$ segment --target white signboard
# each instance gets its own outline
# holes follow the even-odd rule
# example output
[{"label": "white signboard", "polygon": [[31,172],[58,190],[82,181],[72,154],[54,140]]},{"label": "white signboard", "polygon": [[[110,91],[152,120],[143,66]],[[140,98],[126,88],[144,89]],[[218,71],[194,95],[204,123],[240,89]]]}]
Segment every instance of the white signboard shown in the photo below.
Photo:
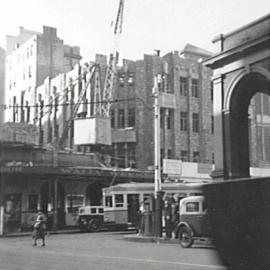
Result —
[{"label": "white signboard", "polygon": [[74,144],[77,145],[100,144],[107,145],[111,145],[111,134],[110,119],[108,118],[102,118],[95,117],[91,118],[79,118],[74,120]]},{"label": "white signboard", "polygon": [[163,159],[163,173],[170,175],[181,175],[182,171],[182,162],[181,160],[169,159]]}]

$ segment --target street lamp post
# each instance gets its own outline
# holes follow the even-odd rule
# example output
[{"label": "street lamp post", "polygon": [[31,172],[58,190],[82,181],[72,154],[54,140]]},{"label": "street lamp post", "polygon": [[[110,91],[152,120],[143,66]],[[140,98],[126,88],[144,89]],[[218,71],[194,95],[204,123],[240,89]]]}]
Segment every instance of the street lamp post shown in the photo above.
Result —
[{"label": "street lamp post", "polygon": [[160,161],[160,119],[159,96],[159,88],[158,86],[161,81],[161,77],[162,76],[158,75],[154,77],[154,86],[153,90],[154,98],[154,139],[155,151],[154,149],[155,157],[155,177],[154,188],[155,202],[154,223],[154,228],[155,236],[158,237],[162,236],[162,193],[161,184]]}]

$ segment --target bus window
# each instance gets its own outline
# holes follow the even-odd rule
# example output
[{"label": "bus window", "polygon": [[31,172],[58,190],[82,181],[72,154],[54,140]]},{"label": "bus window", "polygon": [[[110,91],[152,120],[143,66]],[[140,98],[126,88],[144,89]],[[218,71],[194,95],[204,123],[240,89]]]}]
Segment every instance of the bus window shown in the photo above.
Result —
[{"label": "bus window", "polygon": [[112,196],[106,196],[105,199],[105,206],[108,207],[112,207]]},{"label": "bus window", "polygon": [[115,207],[123,207],[124,205],[124,199],[122,194],[118,194],[116,195],[115,196]]}]

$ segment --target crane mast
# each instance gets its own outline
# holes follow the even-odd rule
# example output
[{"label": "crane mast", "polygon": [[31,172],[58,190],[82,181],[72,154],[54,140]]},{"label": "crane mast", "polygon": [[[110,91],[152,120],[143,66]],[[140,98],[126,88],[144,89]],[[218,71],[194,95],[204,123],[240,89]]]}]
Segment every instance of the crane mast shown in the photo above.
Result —
[{"label": "crane mast", "polygon": [[118,40],[119,37],[122,32],[123,18],[124,4],[124,0],[120,0],[118,9],[117,14],[116,21],[114,27],[114,39],[115,45],[114,49],[112,53],[110,53],[109,60],[109,62],[106,74],[103,93],[103,99],[104,103],[102,105],[102,114],[107,117],[109,117],[110,109],[113,96],[114,87],[114,83],[116,71],[116,67],[118,62],[119,56],[119,54],[117,50]]},{"label": "crane mast", "polygon": [[[84,85],[80,91],[76,103],[75,103],[69,118],[64,125],[62,133],[57,144],[56,142],[57,148],[63,148],[71,126],[74,121],[74,144],[80,145],[95,144],[102,144],[106,145],[111,144],[110,109],[113,97],[116,71],[119,55],[117,49],[118,39],[122,31],[123,20],[124,0],[120,0],[113,32],[114,36],[114,47],[111,53],[110,53],[108,65],[106,71],[104,87],[102,92],[100,88],[101,85],[100,80],[100,69],[99,65],[95,63],[89,67],[85,74],[81,74],[80,80],[83,81]],[[87,97],[90,101],[89,110],[85,109],[87,105],[83,102],[87,100],[86,95],[89,95],[89,91],[91,95]],[[87,133],[87,128],[89,136],[83,140],[81,139],[81,135]],[[99,137],[104,137],[100,141],[95,139]],[[82,107],[83,113],[79,112]],[[91,101],[91,96],[94,100]],[[78,118],[79,113],[81,116]]]}]

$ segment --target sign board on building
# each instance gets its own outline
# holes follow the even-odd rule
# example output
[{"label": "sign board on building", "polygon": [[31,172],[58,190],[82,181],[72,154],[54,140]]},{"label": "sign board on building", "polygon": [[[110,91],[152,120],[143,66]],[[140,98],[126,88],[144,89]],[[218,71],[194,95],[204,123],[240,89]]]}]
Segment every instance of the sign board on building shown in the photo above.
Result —
[{"label": "sign board on building", "polygon": [[181,175],[182,171],[182,162],[181,160],[169,159],[163,159],[163,173],[170,175]]},{"label": "sign board on building", "polygon": [[37,144],[38,140],[38,133],[37,128],[31,125],[29,125],[25,123],[3,123],[1,124],[0,125],[0,141],[3,142],[23,143],[30,144]]},{"label": "sign board on building", "polygon": [[74,120],[74,141],[75,145],[93,145],[98,144],[107,145],[111,145],[111,125],[110,118],[98,117],[92,117],[88,118],[78,118]]}]

